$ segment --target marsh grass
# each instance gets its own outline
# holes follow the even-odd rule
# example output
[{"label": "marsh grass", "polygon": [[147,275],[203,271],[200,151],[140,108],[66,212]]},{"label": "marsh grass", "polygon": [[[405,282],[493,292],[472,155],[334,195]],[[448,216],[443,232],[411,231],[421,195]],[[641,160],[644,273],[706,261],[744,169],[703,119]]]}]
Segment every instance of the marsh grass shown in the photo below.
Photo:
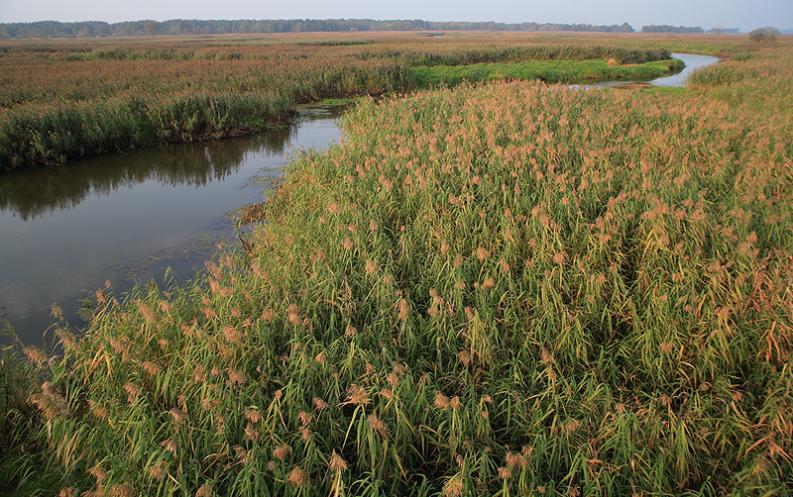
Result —
[{"label": "marsh grass", "polygon": [[111,100],[86,106],[61,108],[35,115],[17,114],[7,120],[0,135],[0,162],[7,169],[36,165],[58,165],[75,158],[150,146],[156,144],[186,142],[244,134],[276,125],[284,119],[291,101],[282,95],[266,95],[201,95],[182,98],[167,102],[136,98],[125,100]]},{"label": "marsh grass", "polygon": [[662,60],[629,65],[609,64],[608,60],[592,59],[590,60],[550,60],[546,61],[536,60],[507,63],[484,63],[456,66],[447,66],[443,65],[410,67],[410,73],[418,87],[432,87],[442,85],[455,85],[464,82],[484,82],[497,80],[538,79],[548,83],[563,83],[572,84],[602,81],[647,81],[682,70],[684,64],[678,60]]},{"label": "marsh grass", "polygon": [[[353,36],[320,38],[316,35],[238,38],[228,37],[134,39],[121,41],[97,40],[88,45],[78,40],[13,42],[0,59],[4,80],[0,90],[0,170],[62,164],[76,158],[176,142],[187,142],[241,135],[280,125],[296,105],[329,99],[340,100],[363,95],[410,91],[423,84],[421,66],[452,65],[458,70],[471,64],[501,62],[522,63],[519,77],[546,77],[547,81],[574,80],[576,71],[588,70],[576,80],[587,81],[621,73],[616,69],[596,69],[594,59],[612,59],[620,64],[646,64],[671,57],[665,49],[626,48],[587,44],[516,43],[513,39],[471,40],[466,37],[430,42],[415,35],[381,35],[368,39]],[[568,71],[554,80],[556,69],[535,73],[526,68],[535,65],[562,64]],[[581,66],[571,67],[573,60],[581,60]]]},{"label": "marsh grass", "polygon": [[[36,393],[42,380],[40,368],[35,365],[36,361],[27,362],[7,346],[0,350],[0,455],[0,473],[3,477],[0,483],[0,494],[11,496],[30,496],[45,495],[71,479],[57,464],[53,465],[51,461],[46,455],[48,449],[45,439],[40,438],[41,419],[35,406],[28,401]],[[44,352],[36,350],[31,355],[38,360]]]},{"label": "marsh grass", "polygon": [[29,376],[46,382],[25,391],[38,414],[29,418],[43,468],[66,487],[99,495],[259,496],[394,495],[442,496],[789,495],[793,486],[793,409],[791,355],[793,344],[793,175],[790,142],[793,113],[769,113],[790,107],[791,47],[781,45],[734,64],[747,75],[738,83],[683,92],[607,91],[582,92],[526,81],[430,91],[379,103],[363,100],[343,118],[343,144],[321,155],[309,153],[289,166],[284,183],[259,210],[248,253],[221,248],[192,285],[139,288],[123,298],[106,288],[98,292],[91,324],[80,340],[60,329],[62,358],[28,363]]}]

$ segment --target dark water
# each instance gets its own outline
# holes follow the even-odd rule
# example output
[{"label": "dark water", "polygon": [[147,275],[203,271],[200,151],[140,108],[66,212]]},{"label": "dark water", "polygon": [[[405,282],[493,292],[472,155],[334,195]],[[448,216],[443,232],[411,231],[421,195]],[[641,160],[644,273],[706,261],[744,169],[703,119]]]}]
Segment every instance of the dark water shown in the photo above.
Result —
[{"label": "dark water", "polygon": [[51,304],[59,304],[71,325],[79,328],[84,323],[79,316],[80,300],[90,296],[109,279],[117,294],[152,277],[161,281],[168,267],[177,280],[189,279],[215,249],[217,241],[235,238],[230,212],[244,205],[262,200],[267,180],[276,179],[294,149],[323,149],[338,141],[340,134],[336,115],[328,111],[303,112],[290,127],[248,137],[212,142],[169,146],[119,155],[90,158],[59,167],[0,174],[0,321],[7,320],[24,343],[45,343],[43,333],[53,321],[50,315]]}]

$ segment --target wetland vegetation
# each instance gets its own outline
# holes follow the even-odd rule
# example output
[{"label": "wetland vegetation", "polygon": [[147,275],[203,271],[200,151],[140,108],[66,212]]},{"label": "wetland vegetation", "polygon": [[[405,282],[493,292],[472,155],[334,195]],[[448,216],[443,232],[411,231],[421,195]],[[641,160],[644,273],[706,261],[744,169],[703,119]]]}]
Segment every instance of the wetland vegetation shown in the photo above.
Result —
[{"label": "wetland vegetation", "polygon": [[[252,87],[254,60],[261,49],[290,93],[283,103],[359,94],[364,85],[399,91],[418,65],[504,64],[478,56],[515,44],[528,51],[563,43],[579,51],[698,51],[721,55],[726,61],[696,73],[686,91],[648,91],[633,88],[586,91],[534,81],[504,81],[426,90],[383,100],[362,99],[343,117],[344,140],[330,150],[305,154],[288,167],[283,182],[261,207],[244,247],[220,250],[191,284],[139,287],[125,295],[101,287],[92,298],[93,315],[84,334],[56,321],[57,351],[24,346],[25,362],[6,354],[2,360],[1,486],[20,495],[319,496],[416,496],[789,495],[793,487],[793,186],[793,41],[764,46],[728,37],[469,35],[427,46],[408,37],[365,33],[372,44],[337,44],[322,58],[347,62],[305,81],[293,75],[321,67],[307,52],[318,48],[276,38],[253,38],[263,45],[215,47],[223,38],[205,38],[191,54],[214,53],[182,64],[132,61],[142,80],[157,66],[156,80],[176,102],[190,91],[189,77],[163,78],[217,65],[228,70],[227,78],[191,82],[218,92]],[[68,106],[125,98],[124,72],[105,69],[119,60],[78,61],[119,90],[63,103]],[[3,116],[47,115],[44,95],[4,107]],[[44,66],[62,67],[66,49],[44,53]],[[88,90],[62,77],[64,93]],[[561,62],[618,59],[599,56],[562,58]],[[13,46],[1,62],[32,49]],[[47,84],[29,85],[30,95],[47,92]],[[241,59],[216,55],[242,52]]]},{"label": "wetland vegetation", "polygon": [[481,63],[454,66],[440,65],[411,67],[410,73],[415,84],[421,87],[452,86],[465,82],[485,82],[497,80],[539,80],[549,83],[583,83],[605,81],[647,81],[682,70],[684,65],[678,60],[663,60],[647,62],[641,64],[621,65],[613,59],[591,59],[589,60],[536,60],[521,62]]},{"label": "wetland vegetation", "polygon": [[244,43],[223,37],[188,39],[155,38],[122,42],[70,40],[31,42],[8,40],[0,57],[0,170],[60,164],[80,157],[177,142],[186,142],[241,135],[283,125],[295,105],[332,98],[411,91],[430,84],[456,84],[463,80],[542,77],[551,82],[585,83],[600,79],[650,79],[681,68],[668,60],[671,53],[662,49],[621,48],[606,40],[603,45],[574,42],[551,44],[541,39],[523,39],[509,44],[493,34],[479,38],[468,35],[429,42],[417,35],[344,36],[320,35],[252,37]]}]

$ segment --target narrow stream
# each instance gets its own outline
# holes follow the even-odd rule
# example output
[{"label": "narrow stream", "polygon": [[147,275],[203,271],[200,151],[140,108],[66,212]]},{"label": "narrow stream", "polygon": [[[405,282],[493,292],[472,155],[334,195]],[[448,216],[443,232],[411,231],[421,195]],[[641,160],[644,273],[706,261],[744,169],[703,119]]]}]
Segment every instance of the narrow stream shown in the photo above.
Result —
[{"label": "narrow stream", "polygon": [[684,69],[679,73],[669,76],[661,77],[648,82],[622,81],[611,81],[582,85],[570,85],[570,88],[579,89],[615,88],[629,87],[638,83],[650,86],[663,87],[684,87],[692,73],[698,70],[716,63],[721,60],[716,57],[705,55],[681,53],[672,53],[673,58],[682,60],[685,64]]},{"label": "narrow stream", "polygon": [[[161,282],[168,267],[178,282],[191,278],[214,251],[217,241],[234,238],[229,212],[244,205],[260,201],[266,181],[279,177],[290,149],[323,149],[339,141],[338,114],[316,110],[299,114],[290,127],[243,138],[162,147],[125,154],[89,158],[64,166],[0,174],[0,330],[6,320],[24,343],[47,344],[51,338],[43,335],[52,322],[51,305],[58,304],[70,325],[81,327],[80,303],[108,280],[117,294],[131,288],[133,284],[153,278]],[[686,69],[679,74],[654,80],[649,84],[668,87],[683,86],[692,72],[720,60],[714,57],[677,53],[672,55],[686,62]],[[625,82],[608,82],[574,88],[618,87],[629,84]],[[0,336],[0,344],[8,341],[9,337]]]},{"label": "narrow stream", "polygon": [[661,87],[684,87],[691,74],[695,71],[719,62],[720,59],[716,57],[705,55],[678,53],[672,53],[673,58],[682,60],[685,64],[685,68],[680,73],[673,75],[656,79],[650,82],[651,85]]}]

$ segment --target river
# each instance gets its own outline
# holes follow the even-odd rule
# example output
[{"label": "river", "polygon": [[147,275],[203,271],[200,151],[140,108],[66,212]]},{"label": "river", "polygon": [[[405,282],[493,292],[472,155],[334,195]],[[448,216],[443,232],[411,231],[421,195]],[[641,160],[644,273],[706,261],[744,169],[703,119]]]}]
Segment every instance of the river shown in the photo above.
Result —
[{"label": "river", "polygon": [[70,325],[79,327],[84,323],[80,315],[80,302],[109,280],[117,294],[153,277],[162,283],[166,268],[172,268],[171,276],[178,282],[190,278],[223,239],[235,238],[229,213],[242,206],[262,200],[267,181],[278,177],[292,152],[299,149],[321,150],[339,141],[338,114],[328,110],[314,109],[301,111],[289,127],[255,135],[219,141],[173,145],[121,154],[87,158],[59,167],[14,171],[0,175],[0,321],[9,322],[23,343],[48,344],[51,338],[43,333],[52,322],[51,305],[58,303]]}]

